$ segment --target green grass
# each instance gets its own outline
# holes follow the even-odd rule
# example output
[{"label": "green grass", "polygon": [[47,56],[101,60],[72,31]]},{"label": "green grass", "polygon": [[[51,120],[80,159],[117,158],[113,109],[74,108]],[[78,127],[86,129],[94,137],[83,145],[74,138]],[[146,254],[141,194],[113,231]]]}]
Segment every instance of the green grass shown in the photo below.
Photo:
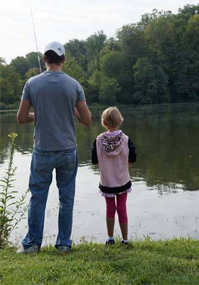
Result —
[{"label": "green grass", "polygon": [[131,243],[129,247],[122,246],[118,243],[114,246],[107,246],[100,244],[85,243],[74,246],[71,254],[67,255],[60,255],[54,247],[43,248],[39,254],[23,255],[25,254],[16,254],[14,249],[8,248],[0,251],[0,283],[3,284],[162,284],[181,284],[199,284],[199,241],[188,239],[176,239],[165,241],[152,241],[147,239],[144,241],[136,241]]}]

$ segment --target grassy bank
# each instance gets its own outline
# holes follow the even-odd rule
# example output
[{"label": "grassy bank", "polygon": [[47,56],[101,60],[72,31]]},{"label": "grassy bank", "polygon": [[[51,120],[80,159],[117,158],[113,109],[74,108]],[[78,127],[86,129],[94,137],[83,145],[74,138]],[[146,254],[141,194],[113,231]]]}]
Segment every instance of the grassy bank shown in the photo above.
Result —
[{"label": "grassy bank", "polygon": [[67,255],[61,255],[52,247],[42,249],[40,253],[30,255],[16,254],[14,249],[7,249],[0,251],[0,283],[3,284],[162,284],[199,284],[199,241],[185,239],[154,242],[147,239],[143,241],[132,242],[128,248],[119,244],[109,247],[99,244],[82,244],[74,246],[71,254]]}]

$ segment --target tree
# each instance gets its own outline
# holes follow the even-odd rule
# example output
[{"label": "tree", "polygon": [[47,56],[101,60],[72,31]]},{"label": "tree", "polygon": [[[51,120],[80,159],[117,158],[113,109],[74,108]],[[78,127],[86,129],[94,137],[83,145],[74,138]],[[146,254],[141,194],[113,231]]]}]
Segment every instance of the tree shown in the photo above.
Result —
[{"label": "tree", "polygon": [[124,54],[120,51],[111,51],[109,52],[108,52],[101,57],[100,64],[101,70],[105,76],[110,77],[116,78],[120,77],[121,73],[121,70],[123,70],[123,64]]},{"label": "tree", "polygon": [[6,63],[5,59],[1,57],[0,58],[0,66],[3,65],[7,64]]},{"label": "tree", "polygon": [[168,80],[166,75],[164,71],[161,67],[162,66],[153,66],[147,58],[141,58],[143,59],[139,59],[134,67],[135,72],[134,74],[135,88],[135,92],[133,96],[135,103],[139,103],[139,102],[147,104],[156,103],[162,103],[169,102],[169,98],[167,86],[168,86]]},{"label": "tree", "polygon": [[77,63],[74,57],[72,57],[70,52],[68,50],[66,53],[66,61],[62,69],[64,73],[65,71],[66,73],[80,82],[80,84],[85,84],[85,73],[81,66]]},{"label": "tree", "polygon": [[199,14],[199,5],[188,5],[190,4],[186,5],[182,8],[179,8],[178,13],[179,11],[179,15],[186,19],[188,21],[191,16],[197,14]]},{"label": "tree", "polygon": [[193,15],[189,18],[187,26],[187,31],[186,35],[193,50],[191,51],[199,51],[199,37],[195,35],[199,35],[199,14],[194,14],[196,15]]},{"label": "tree", "polygon": [[65,45],[66,51],[69,51],[72,57],[74,57],[76,61],[82,68],[86,73],[87,69],[87,63],[86,52],[85,41],[81,40],[81,41],[77,39],[72,39],[74,40],[71,40],[67,43]]},{"label": "tree", "polygon": [[1,102],[5,104],[12,104],[18,101],[19,101],[20,97],[19,97],[21,90],[21,83],[19,74],[16,73],[13,67],[14,66],[6,65],[1,63],[0,66],[1,73],[0,74],[0,84],[1,88],[0,92],[1,98]]},{"label": "tree", "polygon": [[27,71],[25,75],[25,78],[28,79],[31,77],[35,76],[39,74],[40,74],[40,72],[39,68],[35,68],[37,67],[33,68],[32,68]]},{"label": "tree", "polygon": [[126,55],[126,56],[131,63],[131,64],[135,64],[137,58],[144,56],[147,52],[148,50],[144,32],[143,28],[138,25],[132,24],[124,26],[117,32],[117,34],[118,42],[121,49]]},{"label": "tree", "polygon": [[88,87],[86,88],[86,92],[88,99],[89,102],[99,102],[99,94],[101,82],[101,78],[102,76],[100,71],[96,70],[92,73],[92,74],[88,81]]},{"label": "tree", "polygon": [[39,68],[39,62],[38,62],[40,59],[40,63],[41,65],[42,71],[44,71],[45,67],[45,65],[42,58],[42,54],[40,53],[35,52],[31,52],[27,54],[26,55],[26,59],[28,63],[30,69],[31,68]]},{"label": "tree", "polygon": [[106,38],[107,38],[103,31],[99,31],[93,35],[87,38],[85,45],[86,43],[86,48],[88,56],[88,60],[94,62],[94,65],[97,70],[100,70],[100,64],[99,60],[100,56],[100,53],[103,48],[105,44]]},{"label": "tree", "polygon": [[28,70],[30,67],[29,63],[26,58],[23,57],[23,56],[19,56],[17,57],[11,61],[11,66],[13,66],[15,70],[15,72],[17,72],[23,80],[25,77],[25,75]]},{"label": "tree", "polygon": [[121,89],[116,79],[113,78],[103,77],[101,80],[99,96],[99,99],[100,103],[108,103],[113,104],[117,101],[116,100],[118,93],[120,93]]}]

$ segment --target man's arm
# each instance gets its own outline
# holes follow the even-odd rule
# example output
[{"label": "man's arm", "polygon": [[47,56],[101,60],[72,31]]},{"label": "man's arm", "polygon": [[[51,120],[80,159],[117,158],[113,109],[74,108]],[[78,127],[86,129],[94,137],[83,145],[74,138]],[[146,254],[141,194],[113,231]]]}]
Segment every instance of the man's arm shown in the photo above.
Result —
[{"label": "man's arm", "polygon": [[18,124],[25,124],[33,122],[35,120],[34,113],[30,113],[31,104],[29,100],[21,100],[21,101],[17,115],[17,120]]},{"label": "man's arm", "polygon": [[88,127],[90,127],[91,123],[91,114],[88,108],[86,101],[79,101],[78,103],[77,101],[76,107],[74,111],[74,115],[78,120],[79,122]]}]

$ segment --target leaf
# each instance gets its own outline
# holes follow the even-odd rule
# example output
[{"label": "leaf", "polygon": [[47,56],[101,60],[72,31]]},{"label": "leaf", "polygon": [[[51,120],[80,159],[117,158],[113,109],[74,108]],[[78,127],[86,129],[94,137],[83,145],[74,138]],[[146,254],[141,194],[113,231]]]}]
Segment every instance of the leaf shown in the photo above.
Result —
[{"label": "leaf", "polygon": [[9,180],[5,179],[0,179],[0,181],[7,184],[7,181]]},{"label": "leaf", "polygon": [[7,196],[6,199],[7,201],[15,199],[15,197],[11,195]]},{"label": "leaf", "polygon": [[16,204],[15,203],[14,201],[13,203],[9,204],[8,203],[8,207],[9,207]]},{"label": "leaf", "polygon": [[7,195],[7,192],[6,191],[2,191],[1,195],[3,196]]}]

